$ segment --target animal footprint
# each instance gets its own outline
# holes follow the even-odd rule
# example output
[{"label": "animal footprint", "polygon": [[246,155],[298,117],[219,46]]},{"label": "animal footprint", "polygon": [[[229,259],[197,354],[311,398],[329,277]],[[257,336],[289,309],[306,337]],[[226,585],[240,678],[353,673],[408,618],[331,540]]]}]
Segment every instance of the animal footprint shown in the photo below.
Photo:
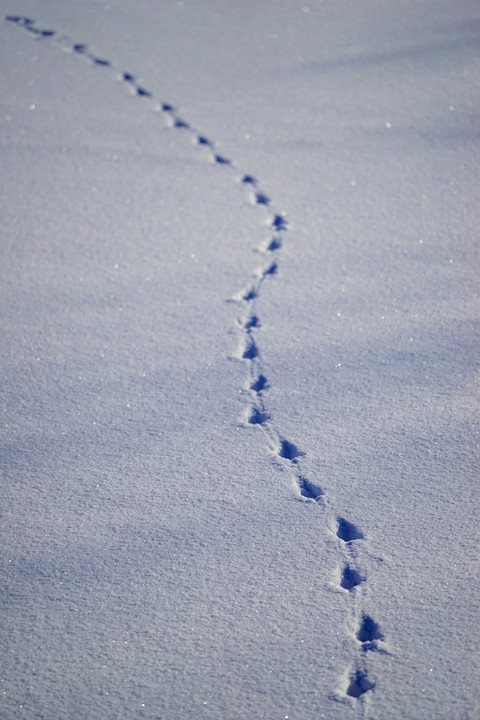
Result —
[{"label": "animal footprint", "polygon": [[365,653],[369,651],[375,651],[388,654],[388,652],[383,648],[378,647],[377,641],[384,641],[384,636],[381,631],[378,624],[368,615],[363,615],[361,624],[357,633],[357,640],[362,643],[361,649]]},{"label": "animal footprint", "polygon": [[247,318],[243,324],[244,329],[248,332],[249,331],[254,328],[258,328],[260,325],[259,319],[257,315],[252,315]]},{"label": "animal footprint", "polygon": [[217,164],[224,165],[230,165],[233,163],[229,159],[225,157],[218,154],[213,155],[213,162]]},{"label": "animal footprint", "polygon": [[152,93],[144,88],[139,86],[136,89],[136,94],[141,97],[148,97],[148,98],[152,97]]},{"label": "animal footprint", "polygon": [[257,298],[258,294],[258,290],[253,287],[247,290],[246,290],[242,296],[242,299],[246,302],[250,302],[256,298]]},{"label": "animal footprint", "polygon": [[250,336],[247,340],[246,345],[244,349],[242,354],[242,358],[252,360],[258,357],[259,353],[257,345]]},{"label": "animal footprint", "polygon": [[347,543],[360,539],[364,538],[363,534],[356,526],[345,519],[338,516],[337,521],[338,525],[337,530],[337,536],[342,540]]},{"label": "animal footprint", "polygon": [[261,245],[259,249],[262,252],[274,252],[280,249],[282,245],[281,244],[281,240],[279,236],[275,236],[268,240]]},{"label": "animal footprint", "polygon": [[92,57],[92,62],[93,60],[94,64],[101,66],[106,67],[112,66],[111,65],[110,61],[104,59]]},{"label": "animal footprint", "polygon": [[176,117],[173,123],[173,127],[179,129],[190,129],[190,125],[185,121],[180,118]]},{"label": "animal footprint", "polygon": [[367,692],[371,690],[375,687],[375,683],[369,680],[367,673],[363,670],[357,669],[353,676],[350,678],[350,682],[346,690],[346,694],[351,697],[357,699]]},{"label": "animal footprint", "polygon": [[273,262],[263,271],[262,276],[264,278],[271,276],[276,274],[278,269],[278,264],[275,262]]},{"label": "animal footprint", "polygon": [[250,389],[256,393],[259,393],[266,389],[268,383],[266,378],[264,375],[260,374],[254,382],[250,385]]},{"label": "animal footprint", "polygon": [[282,439],[280,443],[280,447],[278,452],[279,456],[290,461],[295,462],[297,457],[304,455],[304,453],[299,450],[296,445],[286,440]]},{"label": "animal footprint", "polygon": [[346,565],[342,572],[342,575],[340,581],[340,586],[344,589],[350,591],[357,586],[363,582],[366,579],[360,575],[356,570],[352,568],[348,565]]},{"label": "animal footprint", "polygon": [[284,230],[287,229],[288,224],[283,215],[275,214],[270,223],[271,227],[278,231]]},{"label": "animal footprint", "polygon": [[268,206],[270,203],[270,198],[265,194],[259,191],[257,193],[256,191],[252,197],[252,200],[253,204],[258,205]]},{"label": "animal footprint", "polygon": [[372,642],[376,640],[383,640],[383,635],[380,630],[379,626],[371,617],[367,615],[363,615],[361,625],[357,633],[357,638],[361,643],[368,642]]},{"label": "animal footprint", "polygon": [[196,137],[196,143],[200,145],[209,147],[213,147],[213,143],[207,138],[203,136],[200,135]]},{"label": "animal footprint", "polygon": [[298,481],[300,492],[302,496],[308,499],[312,499],[319,502],[324,494],[322,489],[311,482],[306,478],[301,476],[298,477]]},{"label": "animal footprint", "polygon": [[258,408],[253,408],[248,418],[248,424],[264,424],[268,420],[270,416],[262,409]]}]

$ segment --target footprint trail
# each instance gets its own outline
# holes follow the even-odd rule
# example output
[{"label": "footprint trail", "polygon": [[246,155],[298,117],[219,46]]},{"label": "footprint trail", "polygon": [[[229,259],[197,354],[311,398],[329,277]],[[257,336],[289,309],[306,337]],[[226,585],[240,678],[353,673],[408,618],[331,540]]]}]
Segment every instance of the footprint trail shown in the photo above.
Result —
[{"label": "footprint trail", "polygon": [[284,210],[276,209],[273,200],[260,184],[255,176],[242,170],[232,159],[218,151],[214,142],[179,115],[175,105],[159,98],[139,81],[134,73],[118,67],[111,61],[95,54],[87,44],[78,42],[49,28],[38,28],[34,19],[21,15],[7,15],[5,20],[30,34],[37,41],[54,43],[64,51],[73,53],[96,68],[113,71],[113,78],[141,102],[150,102],[169,128],[190,135],[192,141],[211,163],[231,174],[232,178],[246,193],[248,203],[256,207],[261,215],[259,226],[259,244],[256,249],[262,260],[260,267],[255,268],[247,285],[228,300],[238,306],[240,316],[237,321],[240,332],[240,346],[235,358],[247,365],[248,374],[246,384],[249,402],[242,422],[246,428],[260,428],[266,435],[272,454],[290,477],[292,487],[300,501],[315,504],[322,511],[328,511],[333,517],[340,561],[338,569],[338,593],[345,593],[351,623],[357,628],[353,637],[352,664],[345,672],[340,691],[330,696],[334,701],[361,703],[365,695],[373,692],[377,683],[369,675],[367,661],[369,652],[386,653],[383,634],[379,625],[373,618],[362,611],[361,592],[368,579],[358,564],[358,546],[366,541],[363,532],[346,518],[338,517],[332,504],[316,480],[307,477],[301,470],[301,461],[305,454],[292,438],[285,438],[269,412],[266,400],[270,386],[262,361],[261,350],[256,336],[261,324],[261,316],[257,309],[264,283],[273,281],[278,274],[284,237],[291,227]]}]

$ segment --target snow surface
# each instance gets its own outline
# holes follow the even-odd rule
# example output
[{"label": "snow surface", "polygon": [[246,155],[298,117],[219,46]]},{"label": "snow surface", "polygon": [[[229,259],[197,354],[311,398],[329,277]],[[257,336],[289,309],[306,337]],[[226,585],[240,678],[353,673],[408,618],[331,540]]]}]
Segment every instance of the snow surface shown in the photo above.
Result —
[{"label": "snow surface", "polygon": [[1,249],[3,454],[0,715],[4,720],[130,719],[193,720],[282,719],[463,720],[480,718],[478,564],[478,301],[480,6],[473,0],[263,0],[259,2],[1,0],[2,231]]}]

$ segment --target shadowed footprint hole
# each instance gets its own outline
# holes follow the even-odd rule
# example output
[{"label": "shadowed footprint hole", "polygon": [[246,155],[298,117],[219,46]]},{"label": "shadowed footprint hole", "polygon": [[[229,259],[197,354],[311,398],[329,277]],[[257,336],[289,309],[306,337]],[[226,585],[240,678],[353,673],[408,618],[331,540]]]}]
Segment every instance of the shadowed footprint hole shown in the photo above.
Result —
[{"label": "shadowed footprint hole", "polygon": [[244,301],[249,302],[253,301],[258,295],[258,291],[254,288],[250,288],[252,289],[247,290],[242,297]]},{"label": "shadowed footprint hole", "polygon": [[254,392],[258,393],[263,391],[267,386],[267,380],[265,376],[261,374],[260,374],[256,380],[252,383],[250,387]]},{"label": "shadowed footprint hole", "polygon": [[254,408],[251,412],[248,419],[248,424],[264,424],[268,420],[270,416],[263,410],[258,408]]},{"label": "shadowed footprint hole", "polygon": [[274,262],[263,272],[263,277],[271,276],[272,275],[276,274],[276,273],[278,269],[278,264]]},{"label": "shadowed footprint hole", "polygon": [[189,124],[185,121],[179,118],[175,118],[173,126],[178,129],[188,129],[190,128]]},{"label": "shadowed footprint hole", "polygon": [[379,626],[371,617],[367,615],[363,615],[361,624],[359,629],[357,633],[357,638],[360,642],[365,643],[373,643],[377,640],[383,640],[384,637],[380,630]]},{"label": "shadowed footprint hole", "polygon": [[255,196],[255,200],[256,204],[261,205],[268,206],[270,202],[270,199],[264,194],[260,192],[257,192]]},{"label": "shadowed footprint hole", "polygon": [[371,690],[375,687],[374,683],[370,681],[366,673],[361,670],[357,670],[354,675],[350,679],[350,683],[347,688],[346,693],[349,696],[357,699],[367,692]]},{"label": "shadowed footprint hole", "polygon": [[279,456],[285,459],[295,462],[297,457],[304,455],[304,453],[299,450],[295,444],[290,442],[286,440],[281,440],[279,451]]},{"label": "shadowed footprint hole", "polygon": [[250,184],[255,186],[257,182],[257,180],[252,176],[248,174],[245,174],[242,178],[241,182],[245,184]]},{"label": "shadowed footprint hole", "polygon": [[231,160],[223,156],[216,154],[214,156],[214,162],[221,165],[231,165]]},{"label": "shadowed footprint hole", "polygon": [[337,520],[338,526],[336,535],[345,542],[350,542],[354,540],[363,539],[364,537],[363,533],[353,524],[341,517],[338,517]]},{"label": "shadowed footprint hole", "polygon": [[342,572],[342,576],[340,581],[340,585],[343,589],[350,590],[357,586],[365,580],[356,570],[347,565]]},{"label": "shadowed footprint hole", "polygon": [[276,214],[273,218],[271,222],[271,227],[278,231],[284,230],[286,229],[288,224],[284,217],[281,215]]},{"label": "shadowed footprint hole", "polygon": [[97,65],[107,67],[111,65],[110,61],[104,59],[98,58],[92,58],[93,62]]},{"label": "shadowed footprint hole", "polygon": [[245,330],[251,330],[251,329],[259,327],[259,319],[256,315],[252,315],[245,321],[244,326]]},{"label": "shadowed footprint hole", "polygon": [[245,348],[242,357],[245,359],[249,359],[251,360],[256,358],[259,354],[257,346],[255,342],[250,338],[250,339]]},{"label": "shadowed footprint hole", "polygon": [[39,36],[47,38],[48,37],[52,37],[55,35],[55,31],[49,30],[37,30],[31,27],[31,31],[39,35]]},{"label": "shadowed footprint hole", "polygon": [[140,87],[137,87],[136,92],[138,96],[143,97],[148,97],[148,98],[152,97],[152,93],[144,88]]},{"label": "shadowed footprint hole", "polygon": [[272,252],[277,250],[281,248],[281,242],[280,238],[274,237],[273,237],[267,246],[267,251]]},{"label": "shadowed footprint hole", "polygon": [[322,498],[323,494],[324,494],[322,489],[301,475],[298,479],[298,482],[301,495],[306,498],[311,499],[318,501]]}]

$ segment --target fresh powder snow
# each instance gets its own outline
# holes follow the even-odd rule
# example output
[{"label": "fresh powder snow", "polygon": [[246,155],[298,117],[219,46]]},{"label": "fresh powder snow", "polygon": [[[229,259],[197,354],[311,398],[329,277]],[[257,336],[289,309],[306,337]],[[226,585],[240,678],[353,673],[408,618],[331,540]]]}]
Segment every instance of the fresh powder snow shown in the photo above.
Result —
[{"label": "fresh powder snow", "polygon": [[0,717],[4,720],[245,720],[476,720],[480,715],[478,415],[479,409],[479,187],[480,5],[473,0],[261,0],[137,0],[1,0],[2,124],[1,346],[3,435],[1,552]]}]

